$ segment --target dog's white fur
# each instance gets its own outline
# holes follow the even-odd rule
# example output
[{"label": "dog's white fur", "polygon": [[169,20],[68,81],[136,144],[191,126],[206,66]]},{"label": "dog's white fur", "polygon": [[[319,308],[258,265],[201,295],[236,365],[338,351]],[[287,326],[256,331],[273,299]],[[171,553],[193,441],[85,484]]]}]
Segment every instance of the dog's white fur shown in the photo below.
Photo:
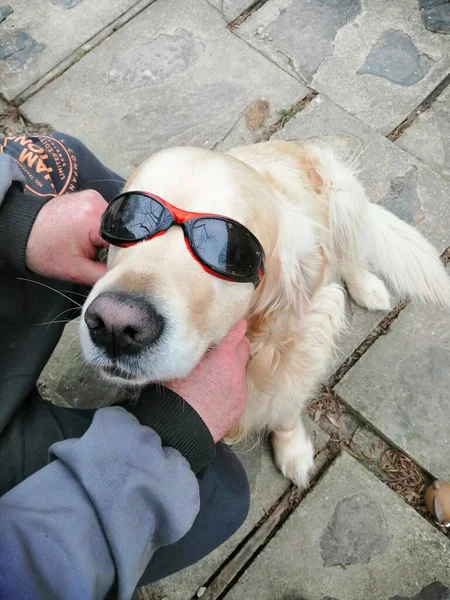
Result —
[{"label": "dog's white fur", "polygon": [[[337,153],[321,144],[273,141],[233,150],[226,154],[191,148],[177,148],[159,152],[141,165],[124,189],[153,192],[180,208],[198,212],[214,212],[234,218],[252,230],[262,243],[267,259],[265,279],[255,292],[253,284],[238,284],[221,280],[206,273],[186,250],[181,229],[174,227],[163,236],[127,249],[111,248],[108,261],[109,271],[92,290],[84,308],[100,293],[111,289],[146,294],[168,323],[159,342],[136,360],[120,363],[139,384],[182,377],[189,373],[211,345],[221,339],[239,318],[246,316],[253,353],[248,367],[248,399],[246,411],[239,425],[229,435],[237,440],[253,431],[272,430],[275,459],[282,472],[300,486],[307,486],[314,450],[301,422],[301,410],[320,385],[333,354],[336,338],[345,325],[345,283],[352,298],[360,305],[371,310],[388,310],[393,304],[384,280],[395,294],[445,307],[450,305],[450,283],[436,250],[413,228],[379,206],[369,203],[352,165],[339,158]],[[109,361],[93,344],[82,319],[80,332],[86,359],[101,365]]]}]

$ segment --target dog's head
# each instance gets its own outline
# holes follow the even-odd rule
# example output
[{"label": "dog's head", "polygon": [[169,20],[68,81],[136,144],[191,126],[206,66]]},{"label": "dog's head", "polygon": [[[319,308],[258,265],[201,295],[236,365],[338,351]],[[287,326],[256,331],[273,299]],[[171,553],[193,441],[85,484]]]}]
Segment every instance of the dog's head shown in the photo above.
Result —
[{"label": "dog's head", "polygon": [[[223,280],[207,272],[187,249],[181,227],[172,227],[162,235],[126,248],[109,247],[108,272],[93,288],[84,306],[80,329],[80,336],[86,360],[99,366],[105,376],[140,385],[186,376],[198,363],[208,348],[225,336],[236,321],[245,316],[250,318],[250,333],[257,335],[267,328],[275,315],[283,314],[287,324],[288,314],[297,312],[303,289],[308,289],[308,254],[315,244],[309,233],[293,228],[292,215],[285,216],[272,188],[256,170],[230,155],[192,148],[176,148],[160,152],[142,164],[126,185],[125,190],[153,193],[185,211],[220,214],[237,221],[249,229],[259,240],[267,257],[266,274],[260,286]],[[306,269],[302,269],[302,252]]]}]

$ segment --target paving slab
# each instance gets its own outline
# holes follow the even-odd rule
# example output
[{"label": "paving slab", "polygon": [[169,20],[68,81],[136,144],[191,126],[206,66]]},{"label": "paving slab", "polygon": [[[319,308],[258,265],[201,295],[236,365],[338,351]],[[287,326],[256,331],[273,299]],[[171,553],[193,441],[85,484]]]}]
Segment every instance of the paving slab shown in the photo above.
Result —
[{"label": "paving slab", "polygon": [[280,110],[289,107],[306,94],[306,88],[227,30],[218,11],[205,0],[185,0],[181,6],[179,0],[166,0],[155,3],[86,56],[54,82],[24,104],[23,109],[32,120],[47,120],[54,126],[81,138],[112,168],[125,175],[157,149],[179,145],[195,145],[211,148],[230,135],[233,144],[250,143],[260,134],[260,128],[280,119]]},{"label": "paving slab", "polygon": [[138,0],[116,0],[112,3],[108,0],[53,0],[42,2],[33,2],[29,0],[9,0],[9,4],[2,4],[0,15],[0,90],[9,99],[13,99],[30,86],[96,34],[138,2]]},{"label": "paving slab", "polygon": [[274,465],[269,444],[257,444],[252,450],[243,448],[237,453],[248,475],[251,491],[251,500],[250,511],[246,521],[239,531],[234,534],[228,541],[198,563],[157,583],[141,588],[141,600],[169,598],[171,600],[189,600],[194,597],[197,591],[215,572],[239,543],[252,529],[289,486],[289,482],[284,478]]},{"label": "paving slab", "polygon": [[422,161],[448,179],[450,179],[450,87],[448,87],[426,112],[422,113],[404,133],[400,136],[396,142],[399,146]]},{"label": "paving slab", "polygon": [[[246,521],[240,530],[233,535],[228,541],[198,563],[187,569],[155,584],[141,589],[142,600],[152,600],[166,598],[170,600],[190,600],[200,587],[204,585],[242,540],[249,533],[289,486],[290,482],[283,478],[274,465],[271,451],[267,439],[263,442],[253,447],[251,443],[248,447],[239,445],[235,447],[237,453],[248,475],[251,493],[251,502],[250,511]],[[322,431],[311,419],[305,417],[305,423],[312,437],[316,452],[320,451],[329,440],[329,436]]]},{"label": "paving slab", "polygon": [[[449,182],[442,178],[421,162],[381,135],[371,129],[320,94],[310,104],[287,123],[283,129],[273,137],[277,139],[294,140],[314,139],[318,142],[333,145],[343,158],[353,161],[359,157],[359,177],[365,187],[370,201],[381,204],[409,223],[415,225],[441,252],[450,245],[450,187]],[[362,342],[369,335],[382,319],[384,314],[380,312],[369,312],[358,307],[352,303],[349,308],[348,317],[350,328],[341,338],[331,370],[335,370]]]},{"label": "paving slab", "polygon": [[346,0],[342,2],[312,2],[308,0],[269,0],[234,31],[287,71],[326,95],[336,103],[368,125],[384,133],[391,131],[431,92],[450,70],[450,37],[432,33],[423,26],[417,0],[403,0],[397,3],[390,0]]},{"label": "paving slab", "polygon": [[232,21],[247,9],[253,4],[255,0],[209,0],[210,3],[218,9],[221,13],[224,19],[228,22]]},{"label": "paving slab", "polygon": [[226,596],[226,600],[321,600],[329,599],[352,600],[387,600],[394,597],[412,597],[434,581],[440,582],[442,587],[450,585],[450,541],[417,513],[356,460],[344,453],[330,468],[263,551]]},{"label": "paving slab", "polygon": [[450,480],[450,429],[449,425],[450,405],[450,372],[448,368],[450,356],[450,313],[436,309],[408,306],[391,326],[389,333],[379,338],[336,387],[337,393],[355,410],[393,443],[404,451],[420,465],[436,477]]}]

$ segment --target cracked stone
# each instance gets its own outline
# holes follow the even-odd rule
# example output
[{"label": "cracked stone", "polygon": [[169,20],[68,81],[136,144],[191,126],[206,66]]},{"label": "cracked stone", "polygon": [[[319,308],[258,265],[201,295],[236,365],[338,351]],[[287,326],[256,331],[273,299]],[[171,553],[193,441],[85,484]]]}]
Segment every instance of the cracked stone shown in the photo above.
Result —
[{"label": "cracked stone", "polygon": [[446,177],[450,179],[450,88],[448,88],[433,104],[429,109],[423,113],[412,123],[411,127],[407,128],[396,142],[399,146],[425,163]]},{"label": "cracked stone", "polygon": [[[15,11],[3,25],[4,29],[0,38],[6,35],[7,31],[14,32],[18,30],[24,30],[37,41],[45,45],[44,49],[25,65],[22,69],[11,71],[6,64],[0,61],[1,92],[10,102],[18,98],[22,92],[38,81],[72,54],[74,59],[84,53],[78,50],[101,31],[110,26],[122,15],[131,8],[139,3],[144,4],[141,0],[93,0],[76,2],[63,1],[0,0],[0,6],[10,4]],[[64,123],[64,130],[68,127]],[[143,36],[137,36],[137,40]]]},{"label": "cracked stone", "polygon": [[[434,580],[450,586],[450,541],[401,499],[379,479],[344,451],[332,464],[289,517],[285,523],[226,594],[224,600],[308,600],[329,598],[343,600],[387,600],[396,594],[414,600],[413,596]],[[344,547],[342,554],[345,560],[347,547],[352,544],[352,552],[360,557],[365,545],[372,549],[366,555],[370,555],[373,550],[372,542],[379,532],[381,518],[381,548],[386,545],[383,539],[390,538],[384,552],[373,555],[368,562],[358,562],[346,567],[325,565],[322,550],[323,533],[328,523],[333,523],[340,502],[343,519],[342,535],[332,542],[333,551],[341,541]],[[364,499],[365,509],[359,513],[348,509],[348,503],[356,496]],[[354,526],[359,536],[354,536]],[[355,523],[350,521],[355,514]],[[425,597],[419,600],[431,600]]]},{"label": "cracked stone", "polygon": [[51,0],[51,2],[55,5],[61,6],[66,9],[69,9],[74,7],[81,3],[84,0]]},{"label": "cracked stone", "polygon": [[[415,395],[425,398],[429,396],[431,387],[433,403],[427,402],[423,409],[423,418],[432,420],[436,414],[444,414],[448,406],[448,379],[447,374],[450,357],[450,351],[444,346],[433,345],[427,348],[418,348],[398,365],[396,386],[404,395],[405,400],[404,413],[404,420],[407,421],[409,417],[409,405]],[[417,439],[421,438],[418,432],[411,431],[410,436],[413,438],[415,432]],[[413,379],[410,374],[414,373]]]},{"label": "cracked stone", "polygon": [[111,60],[112,65],[108,74],[108,84],[120,91],[125,88],[134,89],[156,85],[169,81],[181,74],[197,61],[204,50],[204,46],[199,39],[190,32],[179,28],[173,35],[164,34],[160,35],[145,47],[144,53],[141,44],[131,45],[121,58],[121,64],[126,64],[128,68],[124,69],[118,68],[115,56]]},{"label": "cracked stone", "polygon": [[2,4],[1,6],[0,4],[0,23],[4,21],[7,17],[13,13],[14,11],[10,5],[6,4]]},{"label": "cracked stone", "polygon": [[394,596],[389,600],[450,600],[450,588],[447,587],[439,582],[434,582],[424,588],[416,595],[411,597],[401,596]]},{"label": "cracked stone", "polygon": [[[448,368],[450,357],[450,319],[447,311],[410,305],[399,316],[391,326],[389,334],[378,339],[335,388],[337,394],[359,414],[395,446],[401,449],[419,465],[435,477],[444,480],[450,479],[450,451],[448,421],[448,392],[450,385],[450,374]],[[360,436],[357,431],[353,442],[358,445]],[[450,264],[446,270],[450,275]]]},{"label": "cracked stone", "polygon": [[450,0],[419,0],[421,18],[424,25],[428,30],[437,33],[450,34]]},{"label": "cracked stone", "polygon": [[386,79],[401,86],[411,86],[422,80],[429,71],[434,62],[431,58],[421,53],[413,43],[410,37],[403,32],[390,29],[384,33],[380,41],[370,51],[363,66],[356,72],[359,74],[369,74]]},{"label": "cracked stone", "polygon": [[326,0],[315,1],[305,0],[298,0],[289,5],[286,9],[280,8],[278,18],[265,27],[261,26],[257,28],[258,36],[274,42],[275,46],[283,53],[290,57],[297,68],[307,79],[311,79],[324,59],[331,55],[333,50],[333,43],[337,33],[342,27],[355,19],[361,12],[361,0],[344,0],[337,2]]},{"label": "cracked stone", "polygon": [[391,538],[385,520],[378,504],[368,496],[364,494],[358,494],[338,501],[335,511],[322,536],[320,543],[323,558],[325,566],[360,564],[366,563],[375,555],[384,553],[388,548]]},{"label": "cracked stone", "polygon": [[5,63],[10,71],[21,71],[31,59],[45,48],[45,44],[36,42],[33,38],[23,31],[8,33],[4,35],[0,41],[0,60]]},{"label": "cracked stone", "polygon": [[305,97],[307,90],[301,83],[280,69],[228,30],[219,12],[205,0],[183,0],[183,11],[178,0],[153,3],[138,16],[117,31],[75,65],[24,103],[23,110],[31,120],[49,120],[54,128],[63,128],[78,136],[113,169],[124,176],[132,172],[135,167],[155,151],[172,146],[187,145],[221,149],[251,143],[259,133],[248,131],[244,114],[248,106],[259,97],[269,102],[269,113],[263,124],[272,125],[280,119],[280,111]]},{"label": "cracked stone", "polygon": [[380,204],[404,221],[414,226],[419,224],[425,217],[421,209],[420,201],[417,194],[417,189],[418,175],[416,166],[412,166],[404,175],[394,178],[390,183],[390,189],[386,196],[380,200]]},{"label": "cracked stone", "polygon": [[207,0],[218,10],[222,13],[222,15],[227,22],[232,21],[247,9],[253,4],[254,0]]},{"label": "cracked stone", "polygon": [[[349,4],[336,0],[267,0],[233,31],[241,37],[299,80],[308,82],[313,89],[327,97],[366,124],[386,135],[401,123],[436,87],[448,73],[450,64],[450,36],[436,35],[426,30],[421,22],[417,1],[395,2],[391,0],[378,0],[374,2],[361,2],[362,10],[352,8],[354,18],[350,18],[334,35],[332,41],[324,42],[330,36],[326,25],[319,27],[321,9],[327,10],[332,14],[343,6],[350,11]],[[368,55],[383,42],[385,34],[387,41],[381,48],[387,56],[382,56],[374,66],[377,75],[360,74]],[[306,23],[311,14],[318,14],[315,21]],[[304,14],[298,14],[300,6],[305,6]],[[270,34],[273,40],[263,37],[264,32]],[[409,85],[415,79],[419,81],[414,85]],[[278,25],[284,21],[285,29]],[[394,83],[398,78],[403,84]],[[290,22],[286,16],[293,15]],[[385,77],[385,72],[393,78]]]}]

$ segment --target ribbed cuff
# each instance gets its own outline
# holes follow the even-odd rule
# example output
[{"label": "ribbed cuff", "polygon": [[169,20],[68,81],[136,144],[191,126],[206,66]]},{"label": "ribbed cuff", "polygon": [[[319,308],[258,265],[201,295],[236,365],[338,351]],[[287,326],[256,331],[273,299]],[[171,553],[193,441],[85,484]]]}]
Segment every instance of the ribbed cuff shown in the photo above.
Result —
[{"label": "ribbed cuff", "polygon": [[16,272],[23,274],[29,273],[26,266],[26,249],[30,233],[35,220],[40,210],[49,199],[49,197],[40,198],[30,194],[24,194],[21,190],[20,184],[14,183],[8,191],[0,207],[0,259]]},{"label": "ribbed cuff", "polygon": [[140,423],[153,429],[160,437],[164,446],[175,448],[187,459],[193,472],[197,473],[211,463],[215,457],[216,451],[215,444],[210,432],[204,422],[194,409],[178,395],[169,389],[153,385],[147,387],[142,393],[136,405],[124,407],[138,419]]}]

